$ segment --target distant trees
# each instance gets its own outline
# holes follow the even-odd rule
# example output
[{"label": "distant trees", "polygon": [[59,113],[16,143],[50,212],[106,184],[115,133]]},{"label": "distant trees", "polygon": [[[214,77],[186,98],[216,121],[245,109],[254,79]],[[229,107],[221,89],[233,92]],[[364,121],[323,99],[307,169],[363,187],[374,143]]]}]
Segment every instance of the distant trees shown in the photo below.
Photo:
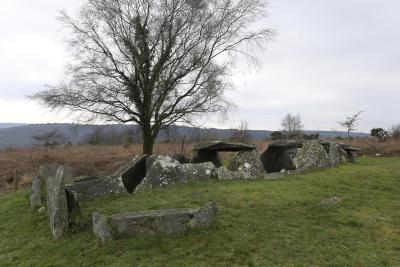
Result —
[{"label": "distant trees", "polygon": [[370,136],[375,137],[380,141],[385,141],[389,137],[389,133],[388,131],[383,129],[384,128],[373,128],[372,130],[371,128]]},{"label": "distant trees", "polygon": [[41,134],[34,135],[30,136],[34,139],[36,147],[37,146],[39,146],[44,148],[44,157],[47,157],[48,153],[48,150],[52,148],[65,142],[67,138],[63,135],[59,129],[53,129],[51,130]]},{"label": "distant trees", "polygon": [[390,130],[390,135],[393,139],[398,140],[400,139],[400,124],[396,125],[393,125]]},{"label": "distant trees", "polygon": [[357,129],[358,125],[357,126],[359,119],[360,121],[360,115],[365,111],[360,111],[355,114],[351,116],[349,116],[343,121],[338,122],[339,125],[346,129],[348,134],[348,138],[350,139],[350,133],[355,130]]},{"label": "distant trees", "polygon": [[239,128],[233,129],[233,130],[230,140],[237,142],[246,143],[250,141],[251,141],[251,134],[249,130],[248,123],[248,122],[244,120],[242,121],[241,121],[238,127]]},{"label": "distant trees", "polygon": [[279,140],[284,139],[286,138],[282,132],[280,131],[275,131],[271,133],[271,140]]},{"label": "distant trees", "polygon": [[300,136],[301,136],[302,132],[303,126],[300,115],[298,113],[296,116],[291,114],[292,113],[288,113],[282,120],[281,123],[282,129],[284,134],[290,138],[296,138]]},{"label": "distant trees", "polygon": [[72,52],[73,60],[67,69],[65,82],[60,83],[32,96],[50,108],[63,108],[84,114],[87,120],[98,120],[137,124],[141,128],[143,143],[143,153],[152,155],[154,143],[160,131],[171,125],[191,122],[194,117],[209,113],[226,112],[230,105],[224,94],[230,83],[234,55],[243,56],[253,63],[257,63],[257,58],[253,54],[254,48],[264,48],[274,33],[258,20],[266,16],[266,0],[93,0],[89,0],[81,9],[77,18],[73,18],[62,11],[60,21],[72,31],[69,37],[69,47]]}]

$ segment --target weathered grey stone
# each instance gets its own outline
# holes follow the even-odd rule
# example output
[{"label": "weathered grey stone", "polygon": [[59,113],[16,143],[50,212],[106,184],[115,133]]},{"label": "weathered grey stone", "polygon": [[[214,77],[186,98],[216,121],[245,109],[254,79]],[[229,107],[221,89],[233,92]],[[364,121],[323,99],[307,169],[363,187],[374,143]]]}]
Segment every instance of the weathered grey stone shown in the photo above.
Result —
[{"label": "weathered grey stone", "polygon": [[249,172],[241,171],[232,171],[228,170],[225,166],[222,166],[218,168],[217,171],[218,180],[244,180],[257,179],[257,177],[252,176]]},{"label": "weathered grey stone", "polygon": [[42,181],[39,176],[35,176],[33,179],[32,184],[32,190],[30,198],[30,206],[35,210],[40,209],[44,204],[42,200]]},{"label": "weathered grey stone", "polygon": [[128,193],[133,193],[136,188],[142,181],[146,175],[146,163],[147,159],[149,156],[145,154],[146,155],[140,155],[136,157],[131,161],[127,164],[119,169],[114,175],[114,177],[120,177]]},{"label": "weathered grey stone", "polygon": [[70,224],[72,224],[79,225],[82,221],[82,217],[80,205],[78,198],[76,193],[68,189],[66,189],[67,205],[68,209],[69,219]]},{"label": "weathered grey stone", "polygon": [[161,187],[178,184],[187,183],[187,177],[183,169],[183,166],[177,161],[167,156],[152,155],[147,158],[147,169],[148,171],[145,177],[137,188],[137,190],[149,189],[154,188]]},{"label": "weathered grey stone", "polygon": [[187,177],[190,178],[197,180],[213,179],[217,178],[217,172],[215,167],[213,163],[209,162],[205,162],[207,163],[189,164],[183,164],[183,170]]},{"label": "weathered grey stone", "polygon": [[243,171],[249,173],[251,177],[252,176],[256,178],[265,174],[265,171],[262,163],[260,159],[260,156],[256,150],[248,150],[246,151],[242,151],[237,153],[232,160],[229,165],[228,169],[231,171]]},{"label": "weathered grey stone", "polygon": [[98,178],[89,178],[85,180],[81,180],[70,185],[68,185],[65,187],[76,195],[78,200],[93,199],[111,194],[116,194],[127,193],[127,191],[124,184],[123,185],[122,177],[104,177]]},{"label": "weathered grey stone", "polygon": [[54,177],[49,176],[46,180],[47,196],[47,209],[49,220],[49,225],[54,239],[59,239],[63,237],[67,232],[69,228],[69,219],[67,199],[64,183],[64,169],[61,165],[58,169]]},{"label": "weathered grey stone", "polygon": [[329,158],[327,153],[325,149],[319,142],[315,141],[311,141],[303,144],[303,148],[298,148],[297,153],[293,161],[294,164],[297,170],[302,170],[317,168],[326,168],[331,166]]},{"label": "weathered grey stone", "polygon": [[336,166],[342,163],[342,159],[340,151],[341,147],[336,144],[337,143],[331,142],[330,141],[329,146],[328,154],[331,166],[335,167]]},{"label": "weathered grey stone", "polygon": [[133,213],[118,214],[109,216],[103,216],[97,213],[93,214],[92,219],[93,226],[92,228],[95,235],[104,242],[115,239],[131,237],[154,235],[164,235],[180,233],[184,232],[190,229],[202,229],[209,228],[213,223],[217,210],[213,203],[210,203],[201,208],[193,209],[173,209],[150,211],[145,211]]},{"label": "weathered grey stone", "polygon": [[103,242],[116,239],[114,237],[115,235],[112,228],[110,224],[110,221],[108,216],[104,216],[97,213],[93,213],[92,218],[92,228],[93,232],[97,238],[98,238]]}]

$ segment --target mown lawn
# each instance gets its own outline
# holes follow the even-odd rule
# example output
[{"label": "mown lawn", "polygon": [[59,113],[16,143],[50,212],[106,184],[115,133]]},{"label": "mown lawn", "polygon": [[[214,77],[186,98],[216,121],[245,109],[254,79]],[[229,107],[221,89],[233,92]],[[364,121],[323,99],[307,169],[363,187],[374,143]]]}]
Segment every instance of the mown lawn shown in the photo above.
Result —
[{"label": "mown lawn", "polygon": [[[31,212],[28,205],[29,192],[24,191],[0,196],[0,266],[277,266],[400,266],[400,158],[362,158],[355,164],[344,165],[334,169],[315,171],[300,175],[291,176],[278,181],[193,182],[185,186],[139,193],[132,196],[115,196],[81,204],[87,217],[94,211],[110,214],[121,212],[152,209],[201,206],[210,201],[214,201],[219,209],[217,220],[209,231],[193,231],[182,235],[119,240],[101,246],[93,235],[90,228],[73,233],[63,241],[52,241],[45,217],[39,217]],[[333,196],[339,196],[343,202],[335,206],[322,206],[318,204],[321,200]]]}]

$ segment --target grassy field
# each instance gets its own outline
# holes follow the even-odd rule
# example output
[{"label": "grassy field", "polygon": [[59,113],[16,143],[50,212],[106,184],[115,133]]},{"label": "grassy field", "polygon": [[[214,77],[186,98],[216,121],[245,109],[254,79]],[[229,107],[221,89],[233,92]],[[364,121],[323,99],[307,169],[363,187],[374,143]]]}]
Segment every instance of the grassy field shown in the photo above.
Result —
[{"label": "grassy field", "polygon": [[[31,213],[28,206],[28,190],[0,195],[0,266],[7,266],[400,266],[400,158],[362,158],[355,164],[347,164],[334,169],[315,171],[275,181],[192,182],[188,185],[139,193],[134,195],[115,196],[81,204],[85,215],[89,217],[91,212],[99,211],[105,214],[152,209],[201,206],[210,201],[214,201],[219,209],[217,220],[209,231],[192,231],[182,235],[119,240],[101,246],[93,235],[90,228],[73,233],[66,239],[58,242],[52,241],[46,218]],[[339,196],[343,201],[338,205],[319,205],[320,201],[332,196]]]}]

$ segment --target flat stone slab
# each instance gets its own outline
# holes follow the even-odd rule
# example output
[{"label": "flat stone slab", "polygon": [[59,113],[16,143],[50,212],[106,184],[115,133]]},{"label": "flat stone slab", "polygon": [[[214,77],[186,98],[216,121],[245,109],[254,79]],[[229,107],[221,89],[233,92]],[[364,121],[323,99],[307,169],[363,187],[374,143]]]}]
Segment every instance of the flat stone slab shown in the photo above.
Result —
[{"label": "flat stone slab", "polygon": [[240,143],[236,143],[220,141],[216,141],[212,142],[199,144],[197,144],[193,146],[193,150],[195,150],[200,151],[198,150],[207,151],[215,151],[234,152],[252,150],[256,149],[256,146],[254,145]]},{"label": "flat stone slab", "polygon": [[143,236],[167,235],[185,232],[190,229],[206,229],[211,226],[215,218],[217,211],[215,204],[209,203],[203,207],[191,209],[169,209],[163,210],[145,211],[133,213],[116,214],[110,216],[106,216],[95,213],[92,216],[92,228],[95,235],[97,237],[104,242],[116,239]]},{"label": "flat stone slab", "polygon": [[111,194],[127,193],[127,189],[126,189],[121,177],[95,177],[93,178],[89,178],[82,180],[76,182],[72,184],[66,186],[66,190],[67,189],[75,194],[78,200],[93,199]]}]

